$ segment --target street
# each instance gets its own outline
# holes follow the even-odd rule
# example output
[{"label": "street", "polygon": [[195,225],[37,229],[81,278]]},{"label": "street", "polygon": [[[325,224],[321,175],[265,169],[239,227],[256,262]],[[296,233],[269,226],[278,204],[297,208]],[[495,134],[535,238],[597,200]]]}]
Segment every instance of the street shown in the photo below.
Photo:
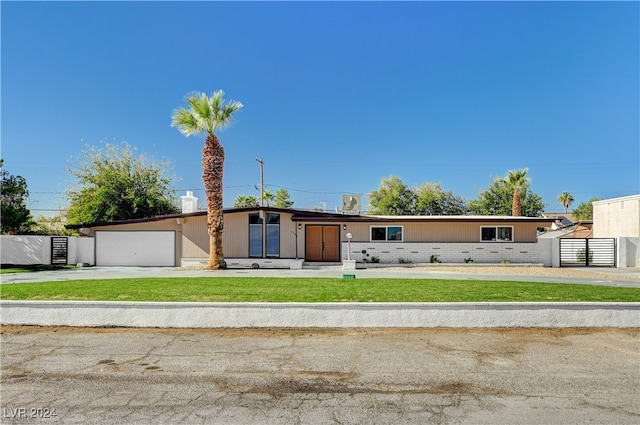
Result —
[{"label": "street", "polygon": [[3,326],[1,335],[2,351],[1,423],[183,424],[511,424],[612,424],[640,423],[640,329],[280,329],[145,329],[37,327]]}]

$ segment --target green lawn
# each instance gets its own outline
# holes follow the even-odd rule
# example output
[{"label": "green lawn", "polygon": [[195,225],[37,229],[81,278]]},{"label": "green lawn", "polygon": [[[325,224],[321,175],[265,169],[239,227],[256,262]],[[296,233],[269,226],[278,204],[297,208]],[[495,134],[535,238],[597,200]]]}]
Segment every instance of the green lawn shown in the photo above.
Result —
[{"label": "green lawn", "polygon": [[479,302],[483,301],[502,302],[640,302],[640,289],[571,284],[499,281],[443,280],[435,279],[360,279],[318,278],[277,278],[201,277],[197,278],[159,278],[84,280],[57,282],[6,284],[0,285],[0,298],[7,300],[70,300],[188,302]]},{"label": "green lawn", "polygon": [[0,274],[13,273],[24,273],[40,271],[47,271],[69,269],[73,269],[78,267],[74,265],[18,265],[2,264],[0,267]]}]

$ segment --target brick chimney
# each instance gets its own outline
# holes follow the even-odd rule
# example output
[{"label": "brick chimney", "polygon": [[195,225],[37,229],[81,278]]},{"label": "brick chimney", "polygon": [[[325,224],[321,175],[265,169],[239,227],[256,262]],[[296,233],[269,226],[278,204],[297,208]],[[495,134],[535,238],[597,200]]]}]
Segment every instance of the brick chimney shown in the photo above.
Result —
[{"label": "brick chimney", "polygon": [[190,213],[197,212],[197,204],[198,198],[193,196],[193,191],[187,191],[185,196],[181,196],[181,207],[182,213]]}]

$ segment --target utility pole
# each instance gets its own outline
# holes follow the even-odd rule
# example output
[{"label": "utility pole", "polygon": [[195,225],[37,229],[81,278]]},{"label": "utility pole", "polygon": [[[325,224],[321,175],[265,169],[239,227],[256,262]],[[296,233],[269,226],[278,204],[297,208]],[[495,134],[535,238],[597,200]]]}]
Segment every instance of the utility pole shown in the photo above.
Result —
[{"label": "utility pole", "polygon": [[263,172],[264,162],[262,158],[256,158],[256,160],[260,165],[260,206],[264,206],[264,183]]}]

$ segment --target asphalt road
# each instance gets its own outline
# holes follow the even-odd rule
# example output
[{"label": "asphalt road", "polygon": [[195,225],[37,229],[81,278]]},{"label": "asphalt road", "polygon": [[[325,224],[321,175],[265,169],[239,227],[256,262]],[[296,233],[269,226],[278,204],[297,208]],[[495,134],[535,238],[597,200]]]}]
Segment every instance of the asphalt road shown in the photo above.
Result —
[{"label": "asphalt road", "polygon": [[640,329],[503,329],[481,330],[423,329],[114,329],[14,327],[6,326],[1,329],[1,423],[128,424],[545,424],[640,424]]}]

